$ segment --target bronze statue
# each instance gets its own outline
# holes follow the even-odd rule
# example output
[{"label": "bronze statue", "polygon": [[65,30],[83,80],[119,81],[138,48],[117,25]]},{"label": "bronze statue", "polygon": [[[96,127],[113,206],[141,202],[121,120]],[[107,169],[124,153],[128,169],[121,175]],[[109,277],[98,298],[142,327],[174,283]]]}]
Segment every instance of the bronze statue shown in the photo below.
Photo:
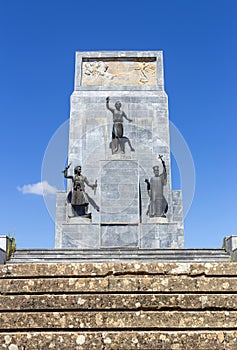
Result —
[{"label": "bronze statue", "polygon": [[150,183],[147,178],[145,181],[147,184],[147,188],[148,194],[150,198],[150,201],[147,212],[146,214],[150,217],[166,217],[165,213],[166,214],[168,210],[168,204],[163,194],[163,189],[164,187],[167,183],[167,175],[166,166],[164,161],[161,155],[159,155],[159,157],[162,163],[163,169],[163,171],[161,175],[159,172],[159,166],[157,165],[153,167],[154,175],[150,180]]},{"label": "bronze statue", "polygon": [[[89,200],[90,198],[86,192],[85,191],[85,184],[93,189],[95,194],[96,189],[97,185],[97,181],[96,180],[95,184],[90,184],[87,178],[81,174],[81,166],[76,166],[74,169],[74,176],[71,176],[67,174],[67,172],[71,164],[71,162],[62,172],[64,173],[64,177],[68,179],[71,179],[73,184],[73,188],[71,192],[69,193],[68,197],[68,201],[71,203],[74,216],[80,216],[91,217],[91,215],[88,211]],[[99,208],[97,207],[97,211],[99,211]]]},{"label": "bronze statue", "polygon": [[132,122],[132,119],[129,119],[125,113],[125,112],[121,110],[121,102],[119,101],[118,100],[115,104],[115,108],[111,108],[109,105],[110,97],[106,97],[106,105],[107,109],[111,111],[113,115],[113,119],[112,140],[112,154],[117,153],[120,149],[121,153],[125,153],[124,147],[123,136],[123,118],[127,119],[130,122]]}]

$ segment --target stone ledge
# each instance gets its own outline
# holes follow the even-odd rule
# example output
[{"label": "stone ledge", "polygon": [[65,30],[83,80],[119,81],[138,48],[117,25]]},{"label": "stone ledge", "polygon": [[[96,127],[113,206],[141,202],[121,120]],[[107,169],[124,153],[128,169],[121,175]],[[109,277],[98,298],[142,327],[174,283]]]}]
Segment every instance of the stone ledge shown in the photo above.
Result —
[{"label": "stone ledge", "polygon": [[4,311],[45,310],[49,311],[60,310],[105,310],[150,310],[157,311],[166,309],[170,311],[173,310],[220,310],[237,310],[237,294],[162,294],[82,294],[68,295],[64,294],[60,295],[48,294],[42,295],[26,295],[0,296],[0,310]]},{"label": "stone ledge", "polygon": [[237,345],[237,332],[229,331],[203,331],[173,332],[169,331],[165,332],[160,331],[158,332],[150,331],[152,332],[125,332],[75,332],[71,331],[70,333],[64,332],[60,332],[54,333],[50,332],[4,333],[0,334],[0,345],[2,349],[23,350],[21,349],[42,350],[50,349],[61,350],[79,350],[84,349],[97,350],[101,349],[106,350],[116,350],[120,349],[127,350],[139,349],[144,350],[221,350],[235,350]]},{"label": "stone ledge", "polygon": [[218,292],[223,293],[237,291],[237,278],[233,277],[204,277],[202,276],[194,278],[186,276],[148,276],[144,277],[131,275],[131,276],[128,275],[120,277],[112,276],[112,277],[64,278],[12,279],[0,279],[0,289],[2,294],[13,294],[56,293],[68,293],[85,292],[89,293],[94,292],[102,292],[106,293],[110,292],[114,293],[125,292],[166,292],[170,293],[174,292],[187,293]]},{"label": "stone ledge", "polygon": [[31,329],[52,330],[54,329],[59,330],[79,330],[77,329],[92,330],[131,330],[155,330],[170,329],[189,330],[193,329],[202,330],[221,330],[236,329],[237,311],[203,311],[199,312],[195,311],[161,311],[157,312],[151,311],[134,311],[114,312],[106,311],[94,312],[66,311],[64,312],[16,312],[0,313],[0,317],[1,331],[14,330],[24,330],[29,329],[29,324]]},{"label": "stone ledge", "polygon": [[127,263],[42,263],[34,264],[30,263],[20,264],[8,264],[0,268],[0,278],[19,277],[25,276],[26,277],[55,276],[99,276],[136,273],[137,275],[142,274],[169,275],[178,275],[197,276],[201,275],[212,276],[236,276],[237,267],[237,263],[163,263],[151,262],[143,263],[137,262],[135,263],[129,262]]}]

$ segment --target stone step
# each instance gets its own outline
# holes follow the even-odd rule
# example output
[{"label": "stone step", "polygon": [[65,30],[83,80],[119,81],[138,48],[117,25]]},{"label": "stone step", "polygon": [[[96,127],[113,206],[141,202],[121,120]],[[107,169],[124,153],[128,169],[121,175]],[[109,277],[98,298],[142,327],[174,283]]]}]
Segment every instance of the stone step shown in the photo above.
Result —
[{"label": "stone step", "polygon": [[198,292],[207,292],[230,293],[237,290],[237,277],[230,278],[226,277],[209,277],[207,278],[202,276],[194,278],[187,276],[141,276],[131,276],[130,275],[119,277],[115,276],[103,277],[95,277],[79,278],[75,277],[59,278],[45,278],[31,279],[27,278],[15,279],[0,279],[0,289],[3,294],[18,294],[51,293],[59,293],[63,291],[66,293],[84,292],[93,293],[108,293],[127,292],[131,293],[136,292],[148,292],[152,291],[153,293],[168,292],[182,293],[187,292],[197,293]]},{"label": "stone step", "polygon": [[93,331],[85,332],[79,331],[61,332],[38,332],[34,331],[30,333],[28,332],[14,332],[8,333],[4,332],[0,334],[0,346],[2,349],[19,350],[26,349],[37,350],[41,349],[74,350],[85,349],[96,350],[100,349],[107,350],[115,349],[128,350],[140,349],[145,350],[166,350],[170,349],[181,350],[236,350],[237,331],[219,330],[221,331],[202,331],[198,330],[182,331],[174,331],[170,330],[164,331],[109,331],[97,332]]},{"label": "stone step", "polygon": [[7,264],[0,267],[0,280],[3,279],[25,278],[56,277],[83,277],[130,276],[139,276],[141,277],[145,275],[154,277],[159,276],[189,276],[193,278],[202,276],[211,277],[237,277],[237,262],[229,263],[180,263],[168,262],[164,263],[152,262],[147,263],[139,262],[131,262],[127,263],[119,262],[93,263],[64,263],[60,262],[58,263],[40,263],[34,264],[30,263],[20,264]]},{"label": "stone step", "polygon": [[162,311],[167,310],[171,311],[184,310],[194,310],[201,311],[205,310],[226,311],[230,311],[237,310],[237,294],[207,294],[203,293],[193,294],[160,294],[112,294],[77,294],[66,294],[62,291],[63,294],[57,294],[49,293],[37,295],[32,294],[16,295],[0,295],[0,311],[53,311],[57,310],[76,311],[90,310],[103,311],[129,310],[144,311]]},{"label": "stone step", "polygon": [[84,262],[88,261],[93,262],[110,262],[114,261],[129,262],[133,261],[144,262],[201,262],[228,262],[230,259],[230,255],[223,249],[156,249],[152,250],[140,249],[117,249],[102,249],[98,250],[88,249],[31,249],[18,249],[12,256],[10,263],[20,263],[33,262],[37,263],[42,262]]},{"label": "stone step", "polygon": [[237,311],[185,311],[109,311],[101,311],[97,312],[91,311],[71,311],[43,312],[16,312],[0,313],[0,317],[1,331],[14,330],[26,330],[29,326],[33,329],[48,330],[54,329],[61,330],[65,329],[76,330],[79,328],[86,330],[105,330],[109,329],[126,330],[124,329],[139,330],[153,329],[159,330],[168,328],[180,330],[181,329],[189,330],[197,328],[202,330],[229,329],[236,329]]},{"label": "stone step", "polygon": [[7,264],[0,267],[0,348],[10,350],[35,349],[76,349],[117,349],[144,349],[213,350],[218,349],[233,350],[237,348],[237,263],[156,263],[123,262],[87,263],[44,263]]}]

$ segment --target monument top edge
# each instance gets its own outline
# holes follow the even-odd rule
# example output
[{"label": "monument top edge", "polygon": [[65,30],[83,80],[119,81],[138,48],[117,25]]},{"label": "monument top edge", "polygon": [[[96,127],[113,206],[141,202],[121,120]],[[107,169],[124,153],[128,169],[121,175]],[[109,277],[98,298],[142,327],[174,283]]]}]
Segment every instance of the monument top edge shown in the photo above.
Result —
[{"label": "monument top edge", "polygon": [[161,56],[163,53],[163,51],[159,50],[160,51],[153,50],[155,51],[138,51],[134,50],[132,51],[76,51],[76,56],[87,57],[91,58],[98,57],[150,57]]}]

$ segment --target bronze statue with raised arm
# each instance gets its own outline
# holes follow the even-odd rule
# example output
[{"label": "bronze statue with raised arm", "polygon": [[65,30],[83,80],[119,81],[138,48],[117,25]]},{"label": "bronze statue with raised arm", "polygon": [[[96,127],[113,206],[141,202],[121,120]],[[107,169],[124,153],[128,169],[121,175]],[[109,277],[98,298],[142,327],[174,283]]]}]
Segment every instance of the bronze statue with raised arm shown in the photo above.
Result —
[{"label": "bronze statue with raised arm", "polygon": [[147,212],[146,214],[150,217],[166,217],[166,214],[168,210],[168,204],[164,196],[163,191],[164,187],[167,183],[167,175],[166,166],[164,161],[161,155],[159,155],[159,159],[161,160],[163,168],[163,171],[160,175],[159,170],[159,166],[157,165],[153,167],[154,176],[150,179],[150,182],[147,178],[145,181],[147,184],[147,188],[148,194],[150,198],[150,201]]},{"label": "bronze statue with raised arm", "polygon": [[121,110],[121,106],[122,106],[120,101],[115,102],[115,108],[111,108],[109,104],[110,98],[111,97],[107,97],[106,100],[106,105],[107,109],[111,111],[113,115],[113,119],[112,140],[112,154],[117,153],[120,149],[121,153],[125,153],[124,147],[123,136],[123,118],[127,119],[130,122],[132,122],[132,119],[129,119],[125,113],[125,112]]},{"label": "bronze statue with raised arm", "polygon": [[80,216],[91,217],[91,214],[88,213],[89,197],[85,191],[85,184],[90,187],[95,191],[97,186],[97,182],[96,180],[95,184],[90,184],[87,178],[81,174],[81,166],[76,166],[74,169],[74,176],[68,175],[67,173],[69,168],[71,164],[70,164],[62,171],[63,173],[65,178],[70,179],[72,180],[73,186],[72,190],[69,194],[68,197],[68,201],[71,203],[74,216]]}]

